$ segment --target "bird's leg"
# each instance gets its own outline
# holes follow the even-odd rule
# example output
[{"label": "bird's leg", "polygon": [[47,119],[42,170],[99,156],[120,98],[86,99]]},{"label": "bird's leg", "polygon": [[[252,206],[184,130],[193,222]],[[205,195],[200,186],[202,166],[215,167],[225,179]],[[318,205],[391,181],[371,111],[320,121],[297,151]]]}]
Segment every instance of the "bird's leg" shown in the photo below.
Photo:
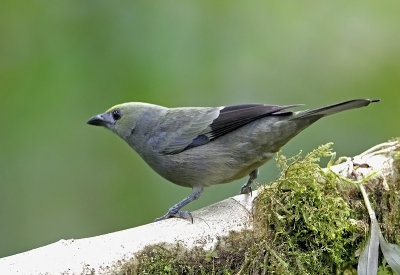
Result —
[{"label": "bird's leg", "polygon": [[246,194],[250,193],[251,195],[252,191],[251,184],[255,181],[258,175],[258,169],[254,169],[249,175],[249,178],[247,182],[241,188],[241,194]]},{"label": "bird's leg", "polygon": [[190,219],[193,224],[193,219],[192,214],[188,211],[180,211],[181,208],[193,201],[199,198],[203,191],[203,187],[199,186],[195,186],[197,187],[193,187],[193,189],[192,194],[184,199],[178,203],[172,206],[165,215],[154,220],[158,221],[166,219],[171,217],[175,217],[187,219]]}]

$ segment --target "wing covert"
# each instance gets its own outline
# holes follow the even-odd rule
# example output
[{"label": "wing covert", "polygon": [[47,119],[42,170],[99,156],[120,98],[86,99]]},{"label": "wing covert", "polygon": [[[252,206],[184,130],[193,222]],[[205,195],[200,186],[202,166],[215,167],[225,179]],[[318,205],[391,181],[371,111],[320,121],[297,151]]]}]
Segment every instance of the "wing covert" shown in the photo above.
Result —
[{"label": "wing covert", "polygon": [[158,128],[154,133],[159,133],[159,144],[160,152],[167,154],[175,154],[199,146],[204,145],[213,140],[237,129],[260,118],[273,115],[278,116],[291,115],[293,112],[286,110],[300,105],[290,105],[286,106],[257,104],[245,104],[243,105],[238,105],[214,108],[180,108],[170,109]]}]

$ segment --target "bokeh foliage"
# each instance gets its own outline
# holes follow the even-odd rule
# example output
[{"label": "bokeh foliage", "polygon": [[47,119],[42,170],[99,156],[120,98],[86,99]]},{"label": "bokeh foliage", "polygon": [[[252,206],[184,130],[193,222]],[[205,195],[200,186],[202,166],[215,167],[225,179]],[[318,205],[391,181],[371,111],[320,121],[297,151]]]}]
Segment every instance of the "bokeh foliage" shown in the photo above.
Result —
[{"label": "bokeh foliage", "polygon": [[[157,175],[119,139],[102,129],[87,126],[85,122],[91,116],[123,101],[143,101],[169,106],[214,106],[239,103],[258,102],[284,104],[305,103],[308,108],[358,97],[381,98],[382,102],[369,107],[322,120],[288,144],[284,151],[287,155],[309,150],[319,144],[333,140],[337,153],[351,155],[399,134],[400,100],[400,3],[396,1],[336,1],[332,2],[248,1],[92,1],[16,1],[4,0],[0,7],[0,257],[33,248],[63,238],[77,238],[110,232],[146,223],[163,214],[169,206],[186,196],[191,190],[172,185]],[[192,210],[238,193],[241,182],[209,188],[200,199],[187,208]],[[261,170],[259,181],[264,182],[277,176],[272,164]]]}]

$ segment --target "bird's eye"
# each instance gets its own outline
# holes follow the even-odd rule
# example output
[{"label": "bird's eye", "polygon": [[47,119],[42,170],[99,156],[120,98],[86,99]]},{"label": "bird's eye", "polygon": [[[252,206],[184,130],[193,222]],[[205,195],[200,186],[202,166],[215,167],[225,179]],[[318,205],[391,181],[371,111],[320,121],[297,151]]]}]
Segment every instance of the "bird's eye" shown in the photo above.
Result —
[{"label": "bird's eye", "polygon": [[115,121],[119,120],[121,117],[121,112],[119,110],[116,110],[112,111],[112,116]]}]

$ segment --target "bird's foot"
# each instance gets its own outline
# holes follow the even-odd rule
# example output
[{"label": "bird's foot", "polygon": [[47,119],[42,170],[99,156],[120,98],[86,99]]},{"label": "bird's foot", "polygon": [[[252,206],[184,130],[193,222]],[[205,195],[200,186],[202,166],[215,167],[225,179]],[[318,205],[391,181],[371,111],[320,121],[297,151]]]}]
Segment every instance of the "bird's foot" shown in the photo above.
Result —
[{"label": "bird's foot", "polygon": [[193,219],[192,214],[188,211],[180,211],[180,209],[189,203],[199,198],[203,190],[203,186],[197,186],[193,187],[193,193],[189,196],[183,200],[171,207],[165,215],[159,218],[155,219],[156,222],[162,220],[173,217],[181,218],[189,220],[193,223]]},{"label": "bird's foot", "polygon": [[154,220],[155,222],[170,218],[174,217],[189,220],[193,223],[193,218],[192,214],[188,211],[175,211],[170,209],[166,214],[161,217],[158,218]]},{"label": "bird's foot", "polygon": [[242,186],[241,189],[240,194],[248,194],[252,195],[252,189],[251,185],[248,185],[246,184]]},{"label": "bird's foot", "polygon": [[249,178],[246,184],[244,184],[241,188],[241,190],[240,194],[248,194],[252,195],[252,190],[251,185],[256,179],[258,175],[258,169],[255,169],[249,174]]}]

